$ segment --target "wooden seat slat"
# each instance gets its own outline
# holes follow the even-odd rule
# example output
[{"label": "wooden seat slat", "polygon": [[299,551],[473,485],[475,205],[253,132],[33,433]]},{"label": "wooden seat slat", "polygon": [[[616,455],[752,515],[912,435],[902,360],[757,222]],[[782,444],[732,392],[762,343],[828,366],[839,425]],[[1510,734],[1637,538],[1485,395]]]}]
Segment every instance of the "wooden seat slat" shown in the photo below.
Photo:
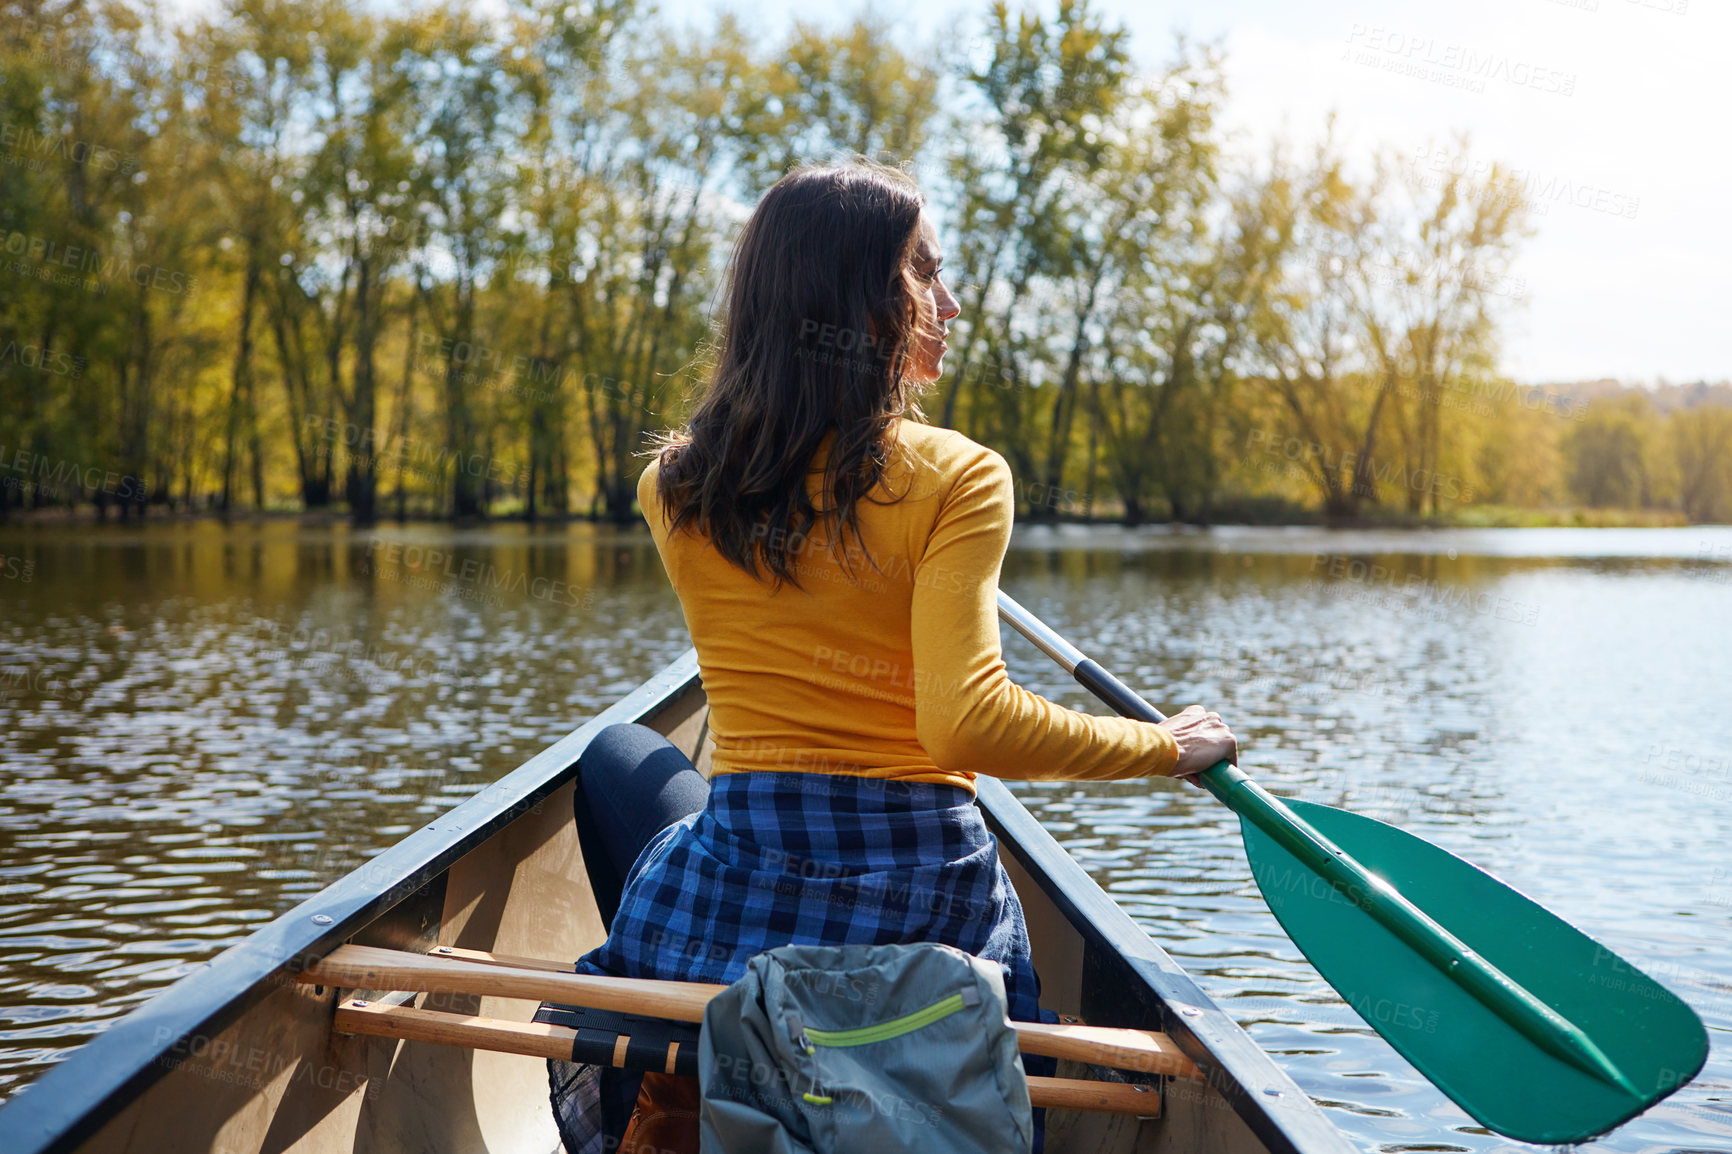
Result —
[{"label": "wooden seat slat", "polygon": [[[351,1000],[338,1005],[335,1024],[336,1032],[467,1047],[541,1058],[569,1060],[576,1032],[563,1027],[391,1005],[367,1000]],[[1039,1107],[1076,1109],[1154,1117],[1160,1114],[1161,1098],[1157,1088],[1133,1084],[1061,1078],[1031,1077],[1027,1079],[1032,1105]],[[666,1072],[672,1073],[679,1043],[670,1044]]]},{"label": "wooden seat slat", "polygon": [[[577,974],[567,965],[530,959],[507,960],[489,954],[487,962],[448,954],[422,954],[345,944],[298,974],[298,981],[367,990],[407,990],[530,999],[698,1023],[710,998],[727,987],[719,985]],[[1198,1068],[1168,1035],[1157,1031],[1092,1026],[1081,1024],[1012,1022],[1022,1052],[1147,1073],[1200,1079]]]}]

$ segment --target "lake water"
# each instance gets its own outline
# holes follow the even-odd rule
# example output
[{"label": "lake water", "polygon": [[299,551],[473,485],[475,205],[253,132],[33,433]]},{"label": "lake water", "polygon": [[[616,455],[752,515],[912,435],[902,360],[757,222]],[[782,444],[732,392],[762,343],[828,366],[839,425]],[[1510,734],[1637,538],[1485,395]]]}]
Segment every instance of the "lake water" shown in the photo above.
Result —
[{"label": "lake water", "polygon": [[[7,1096],[153,993],[559,738],[685,649],[683,622],[646,534],[577,526],[559,530],[317,527],[275,523],[0,528],[0,1097]],[[1732,529],[1335,532],[1308,529],[1126,530],[1020,529],[1005,567],[1004,588],[1168,710],[1202,701],[1235,725],[1246,770],[1277,793],[1351,808],[1401,825],[1493,871],[1645,969],[1697,1009],[1714,1039],[1709,1066],[1689,1087],[1585,1150],[1651,1154],[1732,1148]],[[1255,1037],[1363,1150],[1481,1151],[1521,1148],[1482,1130],[1405,1064],[1321,981],[1278,927],[1251,883],[1234,817],[1200,791],[1158,781],[1094,785],[1018,784],[1013,787],[1072,853]],[[1017,680],[1072,707],[1099,709],[1030,646],[1011,638],[1006,657]]]}]

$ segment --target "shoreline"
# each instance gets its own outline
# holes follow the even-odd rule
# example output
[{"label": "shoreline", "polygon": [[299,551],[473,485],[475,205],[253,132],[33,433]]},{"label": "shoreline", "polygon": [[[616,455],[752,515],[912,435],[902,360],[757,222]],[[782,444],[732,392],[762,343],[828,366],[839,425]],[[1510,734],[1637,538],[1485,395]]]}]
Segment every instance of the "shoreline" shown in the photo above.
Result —
[{"label": "shoreline", "polygon": [[[1712,527],[1715,522],[1691,522],[1676,510],[1565,507],[1535,509],[1476,505],[1451,516],[1422,516],[1379,510],[1351,518],[1329,518],[1319,511],[1230,509],[1207,519],[1146,518],[1129,525],[1120,514],[1089,517],[1067,512],[1039,517],[1019,513],[1015,523],[1018,528],[1061,525],[1136,529],[1167,528],[1202,530],[1218,527],[1298,527],[1347,530],[1415,530],[1510,528],[1677,528]],[[464,530],[505,524],[555,529],[577,524],[620,529],[642,527],[641,517],[627,522],[585,515],[539,516],[531,523],[519,511],[464,519],[428,514],[380,517],[369,523],[356,524],[346,512],[281,509],[235,512],[148,509],[136,515],[98,514],[94,507],[8,510],[0,519],[0,530],[13,527],[142,527],[154,525],[221,524],[234,525],[292,524],[310,528],[351,527],[362,531],[397,526],[433,526]]]}]

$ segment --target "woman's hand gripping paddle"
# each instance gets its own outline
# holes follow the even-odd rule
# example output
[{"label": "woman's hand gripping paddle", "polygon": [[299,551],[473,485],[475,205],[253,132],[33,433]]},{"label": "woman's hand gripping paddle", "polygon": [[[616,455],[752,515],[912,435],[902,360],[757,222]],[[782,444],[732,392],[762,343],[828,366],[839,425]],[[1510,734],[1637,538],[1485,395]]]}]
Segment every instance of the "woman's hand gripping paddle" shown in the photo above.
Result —
[{"label": "woman's hand gripping paddle", "polygon": [[[1322,805],[1274,798],[1225,760],[1197,776],[1201,785],[1240,816],[1247,858],[1263,896],[1288,934],[1319,972],[1374,1029],[1473,1118],[1498,1133],[1534,1143],[1575,1143],[1602,1134],[1648,1108],[1694,1077],[1705,1062],[1709,1042],[1699,1016],[1664,987],[1560,918],[1482,870],[1414,835],[1367,817]],[[1121,715],[1154,723],[1165,718],[1119,680],[1001,592],[999,615]]]}]

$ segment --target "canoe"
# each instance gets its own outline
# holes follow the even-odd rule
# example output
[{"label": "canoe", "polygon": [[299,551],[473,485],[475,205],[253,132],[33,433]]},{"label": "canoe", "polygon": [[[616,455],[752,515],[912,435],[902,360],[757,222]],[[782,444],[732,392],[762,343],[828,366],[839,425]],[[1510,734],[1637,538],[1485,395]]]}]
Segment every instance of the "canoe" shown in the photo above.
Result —
[{"label": "canoe", "polygon": [[[423,954],[439,951],[572,960],[603,940],[604,928],[589,889],[572,813],[577,756],[603,726],[630,721],[652,726],[708,768],[707,707],[693,651],[687,653],[590,722],[137,1008],[0,1107],[0,1150],[8,1154],[147,1154],[216,1150],[226,1154],[550,1154],[558,1151],[541,1058],[336,1030],[339,1001],[359,992],[306,982],[308,968],[346,943]],[[1088,1024],[1164,1031],[1194,1063],[1201,1078],[1153,1077],[1161,1101],[1150,1117],[1056,1109],[1049,1114],[1047,1150],[1205,1154],[1350,1154],[1355,1148],[1237,1024],[1090,879],[999,781],[981,778],[978,797],[1025,910],[1046,1007]],[[528,1023],[536,1002],[488,995],[465,1002],[464,1013]]]}]

